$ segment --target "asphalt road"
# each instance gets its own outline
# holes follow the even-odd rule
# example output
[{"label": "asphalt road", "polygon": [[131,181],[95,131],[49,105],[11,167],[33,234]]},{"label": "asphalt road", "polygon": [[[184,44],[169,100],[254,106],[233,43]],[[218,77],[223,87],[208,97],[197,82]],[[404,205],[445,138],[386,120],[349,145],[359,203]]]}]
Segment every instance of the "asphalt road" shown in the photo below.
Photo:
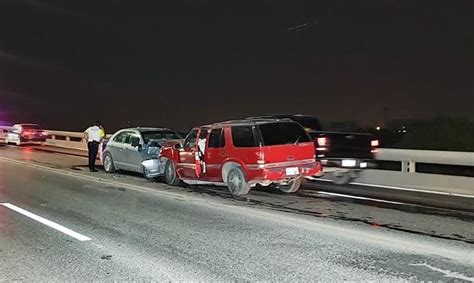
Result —
[{"label": "asphalt road", "polygon": [[[396,201],[360,199],[329,191],[328,184],[307,183],[302,191],[294,196],[263,190],[255,190],[245,198],[233,198],[224,188],[210,187],[171,187],[158,183],[150,183],[138,176],[127,174],[108,175],[102,172],[95,174],[85,171],[85,158],[37,151],[29,148],[0,147],[0,260],[0,280],[50,281],[135,280],[211,281],[221,280],[276,281],[403,280],[446,281],[474,281],[474,216],[471,212],[437,208],[418,204]],[[82,241],[72,236],[75,232],[84,237]],[[18,208],[34,214],[20,214]]]}]

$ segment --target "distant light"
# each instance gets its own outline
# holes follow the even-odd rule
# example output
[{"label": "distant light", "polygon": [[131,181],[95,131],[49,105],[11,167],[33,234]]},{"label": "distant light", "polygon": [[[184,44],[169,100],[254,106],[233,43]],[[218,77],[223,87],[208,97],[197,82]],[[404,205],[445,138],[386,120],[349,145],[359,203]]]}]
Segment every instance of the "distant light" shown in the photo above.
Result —
[{"label": "distant light", "polygon": [[378,125],[376,128],[377,131],[380,131],[381,129],[380,125],[379,127]]},{"label": "distant light", "polygon": [[379,146],[379,140],[371,140],[371,145],[372,147],[376,147]]},{"label": "distant light", "polygon": [[407,133],[407,130],[404,129],[402,132],[405,133]]}]

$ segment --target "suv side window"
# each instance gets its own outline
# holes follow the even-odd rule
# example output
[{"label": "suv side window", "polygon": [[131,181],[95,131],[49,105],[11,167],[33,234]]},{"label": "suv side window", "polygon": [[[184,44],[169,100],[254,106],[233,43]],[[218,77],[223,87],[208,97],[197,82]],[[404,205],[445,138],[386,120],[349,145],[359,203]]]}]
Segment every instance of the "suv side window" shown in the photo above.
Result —
[{"label": "suv side window", "polygon": [[193,129],[188,135],[185,140],[184,143],[184,147],[187,148],[194,148],[196,144],[196,140],[198,129]]},{"label": "suv side window", "polygon": [[233,143],[235,147],[256,147],[257,145],[254,134],[253,127],[254,126],[233,126],[231,128]]},{"label": "suv side window", "polygon": [[221,148],[225,146],[225,138],[223,134],[223,129],[213,129],[210,134],[209,137],[208,147],[211,148]]}]

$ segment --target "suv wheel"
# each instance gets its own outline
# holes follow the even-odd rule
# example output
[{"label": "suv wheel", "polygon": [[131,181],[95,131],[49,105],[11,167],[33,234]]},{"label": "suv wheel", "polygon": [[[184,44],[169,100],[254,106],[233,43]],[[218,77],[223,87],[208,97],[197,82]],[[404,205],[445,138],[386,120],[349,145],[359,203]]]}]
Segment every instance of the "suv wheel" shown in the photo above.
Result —
[{"label": "suv wheel", "polygon": [[180,183],[180,180],[178,176],[174,165],[172,160],[167,160],[165,164],[164,178],[166,183],[169,185],[176,186]]},{"label": "suv wheel", "polygon": [[233,167],[235,168],[230,169],[229,173],[228,173],[226,182],[229,189],[232,195],[237,196],[242,196],[248,194],[251,188],[249,183],[247,182],[244,174],[241,168],[237,167]]},{"label": "suv wheel", "polygon": [[293,193],[297,192],[300,188],[302,183],[302,178],[298,178],[290,182],[286,185],[278,185],[277,187],[281,192],[288,193]]},{"label": "suv wheel", "polygon": [[116,170],[115,166],[114,165],[113,159],[110,153],[106,153],[104,157],[103,163],[105,171],[110,174],[115,172]]}]

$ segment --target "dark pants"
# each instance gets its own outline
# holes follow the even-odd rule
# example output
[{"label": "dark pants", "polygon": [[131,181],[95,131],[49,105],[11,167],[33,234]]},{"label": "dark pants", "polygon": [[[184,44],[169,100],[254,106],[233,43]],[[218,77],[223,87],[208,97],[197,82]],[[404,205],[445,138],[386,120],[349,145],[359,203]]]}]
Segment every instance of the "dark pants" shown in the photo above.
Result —
[{"label": "dark pants", "polygon": [[91,170],[95,170],[95,164],[99,147],[99,142],[92,141],[94,142],[88,142],[88,149],[89,165],[89,169]]}]

